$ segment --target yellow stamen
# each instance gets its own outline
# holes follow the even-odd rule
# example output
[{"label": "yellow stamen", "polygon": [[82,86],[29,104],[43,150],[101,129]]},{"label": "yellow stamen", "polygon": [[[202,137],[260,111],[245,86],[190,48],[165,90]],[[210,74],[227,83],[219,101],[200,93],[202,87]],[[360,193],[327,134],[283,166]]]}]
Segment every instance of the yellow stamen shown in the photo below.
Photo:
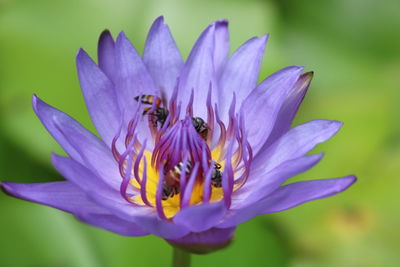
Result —
[{"label": "yellow stamen", "polygon": [[[158,172],[148,163],[147,168],[146,195],[148,200],[151,205],[156,206],[156,196],[157,188],[159,177]],[[180,196],[181,192],[179,194],[175,194],[174,196],[162,201],[162,204],[165,215],[167,218],[171,218],[179,212],[180,208]],[[202,203],[203,199],[204,183],[202,182],[196,182],[193,188],[190,201],[190,205],[194,205]],[[223,189],[221,188],[212,187],[211,197],[210,201],[213,202],[217,201],[223,198]],[[142,159],[139,165],[139,171],[140,177],[142,177],[144,162],[145,157],[147,162],[151,162],[152,153],[149,151],[145,151]],[[141,205],[145,205],[140,195],[140,194],[133,197],[132,200],[135,203]],[[218,159],[222,149],[217,148],[212,151],[212,157]],[[137,180],[133,178],[130,182],[130,184],[139,189],[141,187]],[[224,166],[224,162],[221,162],[221,172]]]}]

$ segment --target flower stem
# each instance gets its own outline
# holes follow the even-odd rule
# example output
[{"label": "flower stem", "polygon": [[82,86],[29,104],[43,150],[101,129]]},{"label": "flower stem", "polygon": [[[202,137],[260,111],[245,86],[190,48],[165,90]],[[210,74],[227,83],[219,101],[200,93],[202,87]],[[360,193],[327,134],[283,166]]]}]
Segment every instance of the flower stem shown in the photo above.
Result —
[{"label": "flower stem", "polygon": [[176,247],[174,247],[173,250],[173,267],[190,267],[190,263],[191,257],[190,253],[180,249]]}]

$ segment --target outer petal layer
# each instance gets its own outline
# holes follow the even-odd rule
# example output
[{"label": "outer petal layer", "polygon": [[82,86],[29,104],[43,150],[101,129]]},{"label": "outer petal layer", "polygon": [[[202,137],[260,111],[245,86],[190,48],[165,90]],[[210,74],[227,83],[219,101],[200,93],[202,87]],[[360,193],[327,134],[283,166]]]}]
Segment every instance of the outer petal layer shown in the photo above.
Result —
[{"label": "outer petal layer", "polygon": [[228,21],[226,20],[221,20],[216,24],[215,31],[215,35],[214,56],[213,54],[215,71],[218,77],[220,75],[225,66],[227,58],[229,54],[229,46],[230,48],[229,40]]},{"label": "outer petal layer", "polygon": [[83,191],[72,183],[65,181],[60,182],[38,183],[26,184],[28,183],[22,183],[2,182],[1,186],[4,191],[12,196],[52,207],[58,209],[77,215],[81,214],[96,213],[106,213],[106,210],[97,205],[95,202],[91,201]]},{"label": "outer petal layer", "polygon": [[76,62],[77,64],[78,74],[82,90],[87,106],[89,113],[96,128],[102,138],[108,146],[111,146],[112,139],[116,134],[118,130],[121,116],[113,84],[111,81],[101,70],[82,48],[80,49],[77,55]]},{"label": "outer petal layer", "polygon": [[72,158],[98,174],[100,178],[104,180],[108,184],[115,188],[119,188],[119,182],[117,178],[120,176],[117,165],[113,157],[109,148],[96,136],[87,130],[75,120],[64,113],[50,106],[34,95],[32,101],[34,110],[48,131]]},{"label": "outer petal layer", "polygon": [[331,179],[315,180],[298,182],[281,187],[267,197],[249,207],[236,210],[231,210],[231,214],[217,227],[224,228],[231,227],[242,223],[256,216],[257,215],[282,211],[310,201],[334,195],[343,191],[353,184],[357,179],[353,176],[348,176],[346,177]]},{"label": "outer petal layer", "polygon": [[124,201],[119,193],[119,187],[117,188],[110,186],[99,178],[92,172],[87,168],[70,158],[56,155],[52,155],[52,162],[57,171],[66,179],[74,184],[82,190],[93,199],[99,203],[100,205],[105,202],[122,202]]},{"label": "outer petal layer", "polygon": [[163,94],[165,94],[166,99],[170,99],[173,90],[180,72],[184,64],[181,55],[171,34],[168,25],[164,24],[163,17],[159,17],[155,21],[152,26],[147,37],[143,55],[143,60],[154,80],[156,87],[160,89]]},{"label": "outer petal layer", "polygon": [[303,156],[314,148],[318,144],[326,141],[336,134],[342,125],[342,123],[337,121],[321,120],[316,120],[298,126],[291,129],[283,136],[272,145],[265,150],[263,150],[257,155],[252,164],[252,175],[258,176],[271,170],[283,162]]},{"label": "outer petal layer", "polygon": [[266,143],[263,147],[264,150],[271,144],[288,131],[298,110],[300,105],[304,98],[313,76],[313,72],[309,72],[300,76],[296,83],[292,89],[289,93],[279,112],[273,129]]},{"label": "outer petal layer", "polygon": [[104,30],[101,35],[98,42],[98,64],[100,68],[108,77],[115,85],[117,78],[118,72],[117,74],[115,47],[115,43],[110,32],[108,30]]},{"label": "outer petal layer", "polygon": [[[116,85],[116,89],[118,101],[123,117],[122,125],[126,127],[129,123],[132,118],[138,104],[138,103],[134,98],[140,95],[148,95],[159,96],[160,92],[156,88],[153,80],[142,59],[136,50],[122,31],[118,36],[116,42],[116,61],[118,69],[118,75]],[[139,138],[142,142],[146,138],[151,136],[148,126],[148,122],[145,120],[141,120],[138,127]],[[126,128],[122,128],[121,136],[125,136]]]},{"label": "outer petal layer", "polygon": [[102,182],[89,170],[80,164],[68,158],[57,156],[53,156],[53,162],[59,172],[69,180],[76,184],[89,195],[97,203],[106,209],[112,214],[117,216],[125,221],[131,222],[142,227],[145,232],[146,232],[160,236],[164,238],[179,238],[189,233],[189,231],[186,227],[168,222],[159,218],[155,210],[146,206],[139,206],[128,202],[121,196],[119,191],[113,189]]},{"label": "outer petal layer", "polygon": [[210,203],[193,206],[188,207],[184,209],[174,216],[173,222],[184,226],[193,232],[201,232],[209,229],[215,225],[215,222],[219,221],[226,213],[226,209],[223,200],[215,203]]},{"label": "outer petal layer", "polygon": [[200,254],[204,254],[212,252],[223,248],[230,244],[231,240],[232,240],[234,231],[237,227],[233,227],[224,229],[214,228],[210,229],[210,230],[198,233],[191,233],[181,238],[172,240],[168,239],[166,240],[174,246],[175,246],[192,253]]},{"label": "outer petal layer", "polygon": [[199,117],[206,118],[207,113],[206,104],[207,94],[211,84],[212,88],[212,97],[213,101],[217,101],[217,93],[218,89],[217,86],[214,62],[215,34],[215,29],[220,22],[216,22],[212,24],[204,31],[196,42],[189,56],[180,76],[178,96],[178,104],[181,100],[184,109],[189,101],[192,90],[194,91],[194,98],[193,107],[194,115]]},{"label": "outer petal layer", "polygon": [[79,131],[85,134],[88,138],[92,138],[94,135],[88,131],[76,121],[66,114],[55,108],[47,104],[35,95],[32,95],[32,105],[35,112],[38,117],[47,130],[52,136],[62,147],[66,153],[79,162],[83,162],[83,159],[73,146],[68,142],[63,134],[56,127],[54,122],[54,118],[58,118],[58,120],[63,120],[67,121],[70,125],[74,127]]},{"label": "outer petal layer", "polygon": [[271,131],[279,111],[289,91],[298,79],[303,69],[302,67],[288,67],[273,74],[266,79],[254,90],[251,93],[242,104],[241,110],[245,117],[246,127],[248,135],[248,139],[251,145],[255,155],[256,155],[267,139]]},{"label": "outer petal layer", "polygon": [[224,104],[221,109],[223,119],[225,120],[228,112],[229,105],[231,101],[233,92],[234,92],[238,103],[241,104],[250,93],[256,87],[262,60],[267,39],[267,35],[259,38],[252,38],[242,45],[232,56],[227,63],[223,71],[222,76],[220,79],[220,97],[223,101]]},{"label": "outer petal layer", "polygon": [[322,158],[323,154],[316,154],[318,155],[304,156],[291,160],[286,161],[267,173],[257,176],[251,177],[244,186],[233,195],[233,202],[232,207],[235,209],[251,206],[255,202],[266,197],[275,190],[289,178],[306,171],[316,165]]},{"label": "outer petal layer", "polygon": [[119,234],[129,236],[142,236],[148,234],[135,224],[131,222],[124,221],[115,216],[110,214],[107,209],[103,208],[88,198],[86,194],[77,186],[70,182],[63,181],[61,182],[39,183],[30,184],[3,182],[1,185],[5,192],[15,197],[45,205],[62,210],[75,215],[80,220],[91,225]]},{"label": "outer petal layer", "polygon": [[89,169],[94,173],[102,180],[109,185],[115,189],[119,188],[120,182],[119,178],[120,176],[118,165],[114,159],[110,150],[101,141],[96,138],[87,138],[79,132],[74,130],[74,128],[70,128],[68,124],[61,122],[55,121],[56,125],[59,129],[64,135],[69,143],[74,146],[83,158],[83,165]]},{"label": "outer petal layer", "polygon": [[298,182],[283,186],[257,204],[260,208],[259,214],[273,213],[289,209],[301,204],[314,200],[331,196],[341,192],[353,184],[356,180],[355,176],[341,177],[343,178],[328,179],[304,181]]},{"label": "outer petal layer", "polygon": [[33,106],[36,113],[49,132],[72,158],[98,174],[100,178],[104,180],[108,184],[116,188],[120,187],[118,179],[119,175],[117,164],[114,159],[109,148],[97,137],[88,131],[81,125],[73,119],[64,113],[50,106],[35,96],[33,96]]},{"label": "outer petal layer", "polygon": [[78,219],[87,224],[104,229],[120,235],[129,236],[142,236],[150,234],[143,230],[137,225],[131,222],[126,221],[119,218],[113,215],[109,214],[86,214],[77,216]]}]

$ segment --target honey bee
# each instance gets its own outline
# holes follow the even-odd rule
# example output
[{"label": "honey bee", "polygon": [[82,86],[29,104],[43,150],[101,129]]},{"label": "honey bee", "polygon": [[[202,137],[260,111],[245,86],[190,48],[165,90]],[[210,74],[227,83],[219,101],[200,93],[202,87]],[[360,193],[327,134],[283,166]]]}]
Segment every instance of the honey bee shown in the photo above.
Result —
[{"label": "honey bee", "polygon": [[[162,102],[160,98],[152,95],[142,95],[140,100],[142,104],[153,105],[155,100],[155,110],[147,115],[152,116],[156,119],[152,119],[154,127],[158,126],[163,127],[164,124],[169,114],[168,108],[161,107]],[[206,139],[208,134],[208,126],[206,122],[202,118],[198,117],[191,117],[193,126],[197,132],[197,133],[201,135],[203,139]],[[143,115],[147,114],[151,109],[151,107],[146,107],[144,110]],[[134,99],[138,102],[140,96],[136,96]]]},{"label": "honey bee", "polygon": [[208,126],[202,118],[198,117],[193,117],[192,119],[192,123],[196,131],[201,135],[203,139],[206,139],[208,134]]},{"label": "honey bee", "polygon": [[[179,180],[182,170],[183,166],[183,162],[179,162],[174,168],[165,174],[165,179],[163,184],[162,193],[162,200],[166,200],[175,196],[180,193],[180,185]],[[222,174],[220,170],[222,166],[218,163],[214,163],[214,168],[211,179],[211,186],[218,188],[222,187]],[[188,160],[185,171],[186,175],[190,175],[192,168],[192,163]]]},{"label": "honey bee", "polygon": [[180,190],[179,186],[170,186],[168,185],[164,182],[162,190],[162,200],[166,200],[170,198],[174,197],[175,194],[179,194]]},{"label": "honey bee", "polygon": [[[169,114],[169,113],[168,109],[161,107],[161,103],[162,103],[160,98],[152,95],[142,95],[140,100],[142,104],[153,105],[153,104],[155,100],[155,110],[147,115],[154,117],[150,120],[153,122],[154,127],[156,127],[160,125],[160,129],[164,124]],[[146,107],[144,110],[143,115],[147,114],[151,109],[151,107]],[[137,97],[133,98],[137,101],[139,101],[139,96],[135,96]]]},{"label": "honey bee", "polygon": [[214,168],[211,179],[211,183],[214,187],[218,188],[222,187],[222,174],[220,170],[221,169],[221,165],[219,163],[215,163]]},{"label": "honey bee", "polygon": [[[172,198],[175,194],[179,194],[180,192],[180,178],[183,167],[183,162],[179,162],[175,167],[165,174],[165,178],[163,186],[162,195],[162,200],[167,200],[168,198]],[[192,164],[189,160],[186,165],[185,172],[187,176],[189,175],[192,169]]]},{"label": "honey bee", "polygon": [[[141,98],[141,103],[144,104],[153,105],[154,99],[156,102],[156,107],[160,107],[161,105],[161,99],[158,97],[151,95],[142,95]],[[139,101],[139,97],[141,96],[136,96],[134,99],[137,101]]]}]

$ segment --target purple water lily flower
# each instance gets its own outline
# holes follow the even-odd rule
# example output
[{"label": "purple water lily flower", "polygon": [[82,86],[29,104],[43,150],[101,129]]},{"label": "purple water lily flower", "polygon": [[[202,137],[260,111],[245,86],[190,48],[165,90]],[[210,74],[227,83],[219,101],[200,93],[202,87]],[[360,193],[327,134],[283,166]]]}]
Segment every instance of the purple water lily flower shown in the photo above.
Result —
[{"label": "purple water lily flower", "polygon": [[100,36],[97,65],[82,48],[76,58],[81,88],[92,120],[101,138],[91,133],[69,116],[33,96],[33,108],[48,131],[66,151],[68,157],[52,155],[53,166],[68,180],[58,182],[27,184],[3,182],[2,187],[9,195],[56,208],[73,214],[83,222],[124,236],[140,236],[154,234],[177,246],[191,247],[192,251],[202,252],[226,245],[231,239],[235,228],[240,224],[258,215],[283,211],[309,201],[334,195],[348,188],[357,179],[353,176],[331,179],[303,181],[282,185],[289,178],[310,169],[322,159],[322,154],[307,155],[316,145],[329,139],[338,131],[343,123],[327,120],[316,120],[291,128],[292,121],[312,79],[312,73],[303,73],[303,67],[291,66],[278,71],[257,85],[260,66],[268,36],[249,39],[229,57],[228,21],[222,20],[208,26],[196,42],[186,62],[184,62],[167,26],[161,16],[153,23],[146,41],[143,56],[139,55],[122,31],[115,41],[107,30]]}]

